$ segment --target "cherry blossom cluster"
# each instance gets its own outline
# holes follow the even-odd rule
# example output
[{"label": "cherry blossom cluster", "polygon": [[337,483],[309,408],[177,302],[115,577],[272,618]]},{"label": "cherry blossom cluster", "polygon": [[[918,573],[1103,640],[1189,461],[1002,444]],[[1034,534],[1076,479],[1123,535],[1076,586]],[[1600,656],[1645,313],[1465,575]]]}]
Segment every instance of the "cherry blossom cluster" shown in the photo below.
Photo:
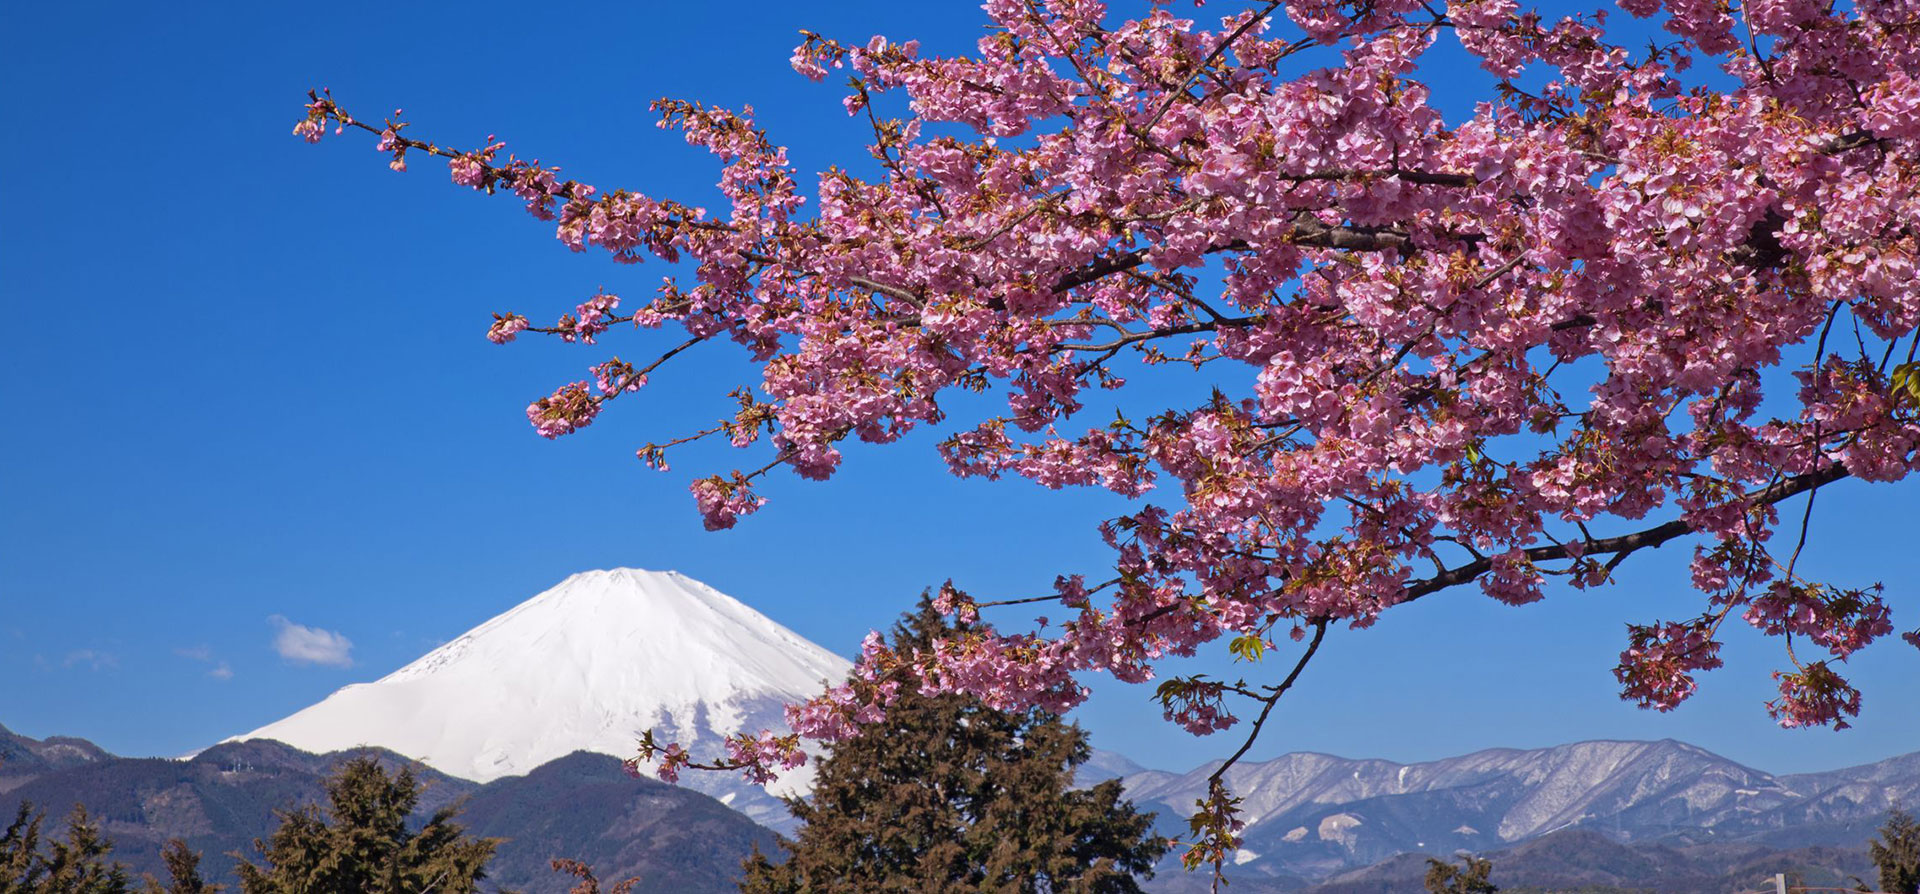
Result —
[{"label": "cherry blossom cluster", "polygon": [[730,479],[718,475],[694,481],[690,486],[707,529],[718,530],[732,527],[741,515],[753,514],[767,502],[755,493],[742,475],[736,474]]},{"label": "cherry blossom cluster", "polygon": [[550,396],[535,401],[527,407],[527,415],[539,435],[551,439],[573,432],[590,424],[599,413],[600,401],[589,392],[586,381],[564,385]]},{"label": "cherry blossom cluster", "polygon": [[1672,711],[1697,690],[1694,672],[1721,667],[1723,663],[1719,656],[1720,645],[1707,624],[1698,622],[1687,624],[1669,622],[1657,625],[1630,625],[1630,645],[1615,673],[1623,687],[1624,697],[1660,711]]},{"label": "cherry blossom cluster", "polygon": [[[527,410],[539,435],[572,433],[689,345],[730,340],[761,368],[761,382],[715,427],[638,450],[657,469],[674,446],[713,435],[758,455],[752,470],[695,477],[690,490],[708,528],[727,528],[764,506],[758,479],[775,469],[826,480],[848,461],[848,439],[883,445],[930,427],[953,474],[1110,490],[1135,502],[1097,528],[1114,553],[1107,584],[1064,575],[1048,600],[1067,614],[1028,629],[971,622],[994,602],[944,588],[939,605],[969,622],[964,631],[912,656],[871,649],[861,679],[795,709],[794,728],[829,739],[885,714],[881,681],[906,668],[930,691],[967,691],[996,706],[1067,709],[1083,700],[1086,671],[1137,682],[1223,638],[1251,664],[1283,633],[1307,645],[1280,682],[1172,679],[1161,700],[1169,718],[1200,734],[1243,721],[1250,737],[1334,624],[1363,629],[1394,605],[1470,589],[1518,606],[1567,587],[1604,587],[1630,555],[1681,538],[1694,542],[1698,615],[1636,620],[1616,672],[1626,698],[1665,711],[1689,697],[1735,618],[1788,646],[1772,713],[1785,725],[1843,725],[1862,703],[1838,665],[1897,628],[1878,586],[1808,580],[1798,561],[1819,490],[1839,480],[1900,481],[1920,465],[1920,275],[1920,1],[1631,0],[1583,13],[1523,0],[1288,0],[1220,13],[1185,0],[1116,8],[1091,0],[988,0],[990,27],[969,54],[929,55],[914,41],[843,42],[808,32],[791,63],[803,77],[849,76],[844,109],[872,125],[865,160],[824,172],[810,191],[751,112],[662,100],[659,123],[717,159],[723,209],[569,180],[489,139],[470,152],[411,139],[403,121],[362,122],[315,93],[294,133],[310,142],[353,126],[401,168],[410,152],[444,158],[454,184],[515,195],[571,249],[673,264],[656,294],[628,310],[601,291],[548,327],[499,313],[486,336],[501,344],[529,331],[587,345],[620,337],[659,347],[649,364],[607,359]],[[1428,54],[1456,42],[1501,83],[1466,115],[1443,115],[1435,97],[1458,89]],[[1202,855],[1225,855],[1236,827],[1225,787],[1204,808]],[[791,755],[754,739],[725,761],[769,773]],[[1005,411],[976,415],[976,392],[998,393]]]},{"label": "cherry blossom cluster", "polygon": [[1772,674],[1779,683],[1780,697],[1767,703],[1767,711],[1785,727],[1831,725],[1838,730],[1850,726],[1842,717],[1858,715],[1861,695],[1858,690],[1832,670],[1827,661],[1813,661],[1795,672],[1777,671]]}]

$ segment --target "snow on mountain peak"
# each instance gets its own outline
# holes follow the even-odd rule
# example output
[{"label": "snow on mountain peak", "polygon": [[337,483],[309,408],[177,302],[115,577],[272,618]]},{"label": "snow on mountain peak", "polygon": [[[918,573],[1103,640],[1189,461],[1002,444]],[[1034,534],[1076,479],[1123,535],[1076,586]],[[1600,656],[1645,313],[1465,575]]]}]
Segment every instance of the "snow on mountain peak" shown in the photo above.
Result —
[{"label": "snow on mountain peak", "polygon": [[[419,759],[444,773],[483,782],[524,772],[577,750],[631,757],[641,731],[654,729],[661,742],[679,741],[699,755],[719,750],[727,734],[785,728],[781,708],[845,677],[851,665],[731,597],[677,572],[619,568],[581,572],[373,683],[349,685],[311,707],[238,738],[271,738],[317,754],[370,744]],[[777,790],[793,790],[810,782],[810,771],[785,778]]]}]

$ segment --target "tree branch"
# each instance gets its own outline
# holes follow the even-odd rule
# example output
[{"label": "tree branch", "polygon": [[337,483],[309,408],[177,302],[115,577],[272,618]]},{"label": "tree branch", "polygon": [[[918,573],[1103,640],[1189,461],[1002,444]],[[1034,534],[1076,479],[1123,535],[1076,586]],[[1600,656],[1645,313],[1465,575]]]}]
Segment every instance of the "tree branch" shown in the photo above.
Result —
[{"label": "tree branch", "polygon": [[[1681,518],[1632,534],[1582,541],[1581,556],[1612,555],[1607,567],[1614,567],[1629,554],[1641,549],[1658,547],[1668,541],[1693,532],[1693,527]],[[1823,470],[1789,479],[1768,487],[1748,498],[1752,505],[1770,505],[1847,477],[1850,473],[1841,465],[1836,463]],[[1408,602],[1473,580],[1492,569],[1492,559],[1483,557],[1435,576],[1418,581],[1404,589],[1401,602]],[[1522,554],[1530,561],[1537,562],[1576,558],[1568,546],[1556,544],[1525,549]]]},{"label": "tree branch", "polygon": [[1283,681],[1272,688],[1271,695],[1260,698],[1264,705],[1240,747],[1209,775],[1209,782],[1220,782],[1227,770],[1246,754],[1257,739],[1272,710],[1282,696],[1297,680],[1310,660],[1314,657],[1323,641],[1330,622],[1327,617],[1313,620],[1314,632],[1306,650]]}]

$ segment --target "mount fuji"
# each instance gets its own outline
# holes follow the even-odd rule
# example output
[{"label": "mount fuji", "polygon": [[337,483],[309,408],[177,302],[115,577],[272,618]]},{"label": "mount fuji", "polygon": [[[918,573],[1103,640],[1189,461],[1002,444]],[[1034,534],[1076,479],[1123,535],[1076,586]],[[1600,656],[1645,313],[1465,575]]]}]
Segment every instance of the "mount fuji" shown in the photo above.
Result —
[{"label": "mount fuji", "polygon": [[[652,729],[661,742],[679,741],[697,756],[719,752],[727,734],[786,729],[782,708],[845,678],[851,664],[729,596],[679,573],[620,569],[578,573],[375,682],[349,685],[304,710],[229,741],[273,739],[316,754],[375,745],[421,761],[442,773],[482,783],[524,773],[576,751],[631,757],[641,732]],[[780,797],[810,789],[812,764],[788,773],[762,790],[731,774],[688,773],[682,784],[714,796],[762,824],[784,829],[790,821]]]}]

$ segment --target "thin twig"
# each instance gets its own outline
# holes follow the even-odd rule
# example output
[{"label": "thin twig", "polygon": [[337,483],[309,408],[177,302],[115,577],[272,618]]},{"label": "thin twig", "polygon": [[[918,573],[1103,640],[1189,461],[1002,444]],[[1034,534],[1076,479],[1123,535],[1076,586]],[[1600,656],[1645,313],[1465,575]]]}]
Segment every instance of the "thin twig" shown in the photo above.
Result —
[{"label": "thin twig", "polygon": [[1271,712],[1281,697],[1297,680],[1322,643],[1330,621],[1327,617],[1313,620],[1314,633],[1306,650],[1283,681],[1272,688],[1272,695],[1260,698],[1265,704],[1239,748],[1208,776],[1210,782],[1220,781],[1227,770],[1246,754],[1258,737]]}]

